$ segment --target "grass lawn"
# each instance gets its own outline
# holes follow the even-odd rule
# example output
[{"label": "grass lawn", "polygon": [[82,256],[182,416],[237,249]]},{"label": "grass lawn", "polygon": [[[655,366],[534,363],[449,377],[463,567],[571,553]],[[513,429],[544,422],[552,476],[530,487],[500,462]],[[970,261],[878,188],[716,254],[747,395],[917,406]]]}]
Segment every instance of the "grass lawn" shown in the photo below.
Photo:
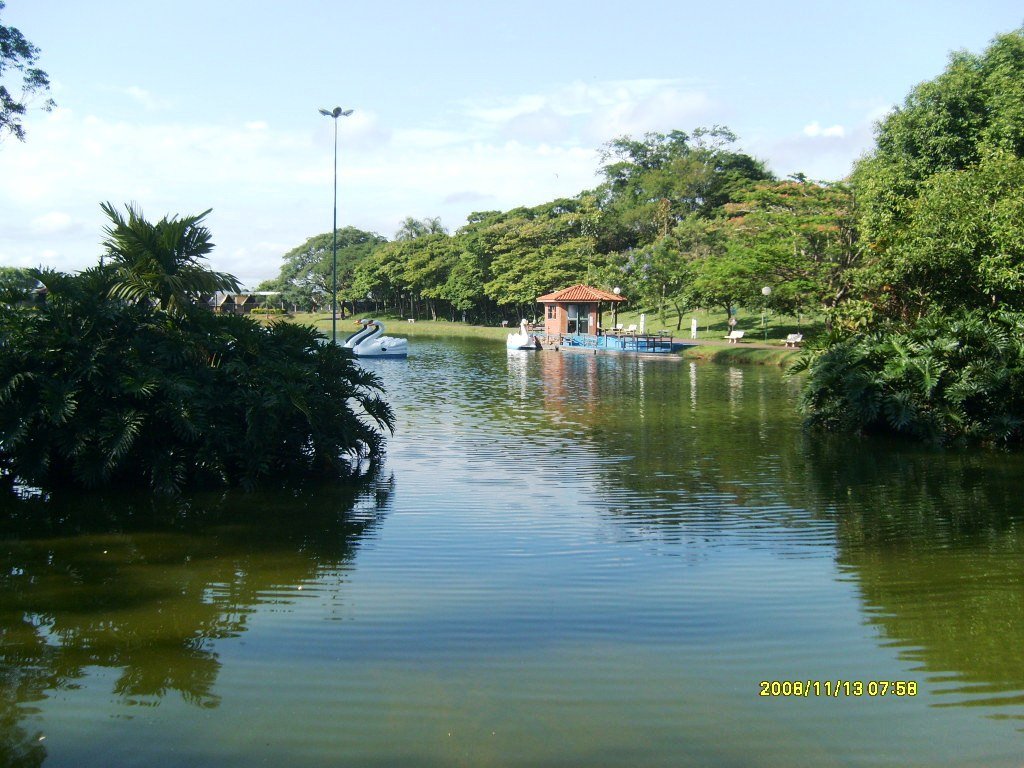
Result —
[{"label": "grass lawn", "polygon": [[[763,326],[761,312],[740,309],[737,314],[736,329],[745,331],[744,341],[783,345],[787,335],[794,333],[803,333],[805,341],[813,336],[823,332],[824,326],[821,316],[804,315],[794,317],[768,313],[765,317]],[[683,315],[681,329],[676,330],[676,318],[674,313],[666,315],[667,324],[662,324],[657,313],[647,312],[646,328],[653,331],[667,329],[678,339],[689,340],[691,333],[691,320],[696,317],[698,324],[697,339],[702,340],[722,341],[729,331],[726,312],[719,310],[695,310]],[[639,326],[639,313],[619,312],[618,322],[628,325],[634,323]]]},{"label": "grass lawn", "polygon": [[[418,320],[414,323],[409,323],[403,319],[381,315],[376,317],[385,325],[385,333],[392,335],[412,338],[418,336],[447,336],[488,338],[504,340],[510,328],[477,326],[440,320],[436,321]],[[299,313],[289,316],[295,322],[312,325],[329,335],[331,328],[331,317],[329,313]],[[357,318],[349,317],[337,319],[337,330],[339,338],[344,338],[355,331]]]},{"label": "grass lawn", "polygon": [[765,365],[787,367],[794,362],[799,354],[799,350],[781,347],[772,349],[746,347],[739,345],[727,345],[723,346],[692,346],[683,350],[682,355],[684,359],[709,361],[719,363]]}]

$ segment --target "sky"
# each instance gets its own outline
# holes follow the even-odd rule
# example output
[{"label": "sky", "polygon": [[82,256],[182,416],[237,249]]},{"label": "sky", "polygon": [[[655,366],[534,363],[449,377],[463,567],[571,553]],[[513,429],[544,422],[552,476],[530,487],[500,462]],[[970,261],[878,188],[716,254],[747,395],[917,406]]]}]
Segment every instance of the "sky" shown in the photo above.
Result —
[{"label": "sky", "polygon": [[236,275],[248,288],[279,273],[284,253],[332,227],[335,122],[317,112],[337,105],[355,112],[338,120],[338,223],[392,237],[405,217],[437,217],[454,233],[473,211],[506,210],[575,195],[598,184],[601,145],[620,136],[725,125],[740,137],[737,148],[760,159],[780,178],[798,172],[818,180],[840,180],[873,144],[874,126],[919,83],[941,74],[954,50],[983,51],[994,37],[1024,25],[1021,1],[886,0],[700,3],[654,0],[633,5],[582,0],[462,1],[270,0],[7,0],[0,24],[16,27],[42,51],[39,64],[50,76],[57,108],[46,113],[37,99],[25,119],[26,143],[0,137],[0,265],[79,270],[98,263],[106,222],[99,203],[136,204],[150,220],[212,211],[206,219],[216,246],[208,264]]}]

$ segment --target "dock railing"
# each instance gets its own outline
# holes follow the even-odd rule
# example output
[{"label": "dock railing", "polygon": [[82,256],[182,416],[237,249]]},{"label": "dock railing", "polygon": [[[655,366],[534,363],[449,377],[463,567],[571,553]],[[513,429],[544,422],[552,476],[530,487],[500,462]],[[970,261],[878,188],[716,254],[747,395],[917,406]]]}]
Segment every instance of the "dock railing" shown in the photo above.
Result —
[{"label": "dock railing", "polygon": [[663,331],[655,333],[643,333],[631,332],[609,333],[600,335],[580,334],[563,334],[560,339],[560,345],[568,347],[602,349],[613,351],[617,351],[641,353],[657,353],[661,354],[671,352],[674,346],[674,338],[668,331]]}]

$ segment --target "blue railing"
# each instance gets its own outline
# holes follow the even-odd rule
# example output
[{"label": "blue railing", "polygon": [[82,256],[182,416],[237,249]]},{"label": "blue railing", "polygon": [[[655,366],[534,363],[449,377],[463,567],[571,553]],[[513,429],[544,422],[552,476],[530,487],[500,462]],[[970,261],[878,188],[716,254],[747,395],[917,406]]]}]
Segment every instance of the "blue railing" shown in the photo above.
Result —
[{"label": "blue railing", "polygon": [[667,353],[672,351],[674,344],[674,340],[672,336],[665,334],[604,334],[600,335],[578,334],[569,334],[561,336],[561,345],[569,347],[591,348],[598,350],[644,353]]}]

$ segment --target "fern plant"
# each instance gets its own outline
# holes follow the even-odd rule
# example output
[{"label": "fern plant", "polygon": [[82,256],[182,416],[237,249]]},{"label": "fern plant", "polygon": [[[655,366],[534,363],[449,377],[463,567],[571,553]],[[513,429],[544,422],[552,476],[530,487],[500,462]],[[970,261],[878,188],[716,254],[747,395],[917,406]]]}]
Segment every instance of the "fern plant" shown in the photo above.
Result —
[{"label": "fern plant", "polygon": [[932,442],[978,441],[1002,445],[1020,443],[1024,435],[1024,316],[1014,313],[986,314],[976,311],[947,316],[936,314],[928,316],[912,328],[890,326],[870,333],[831,338],[818,347],[806,350],[792,371],[807,373],[799,404],[810,426],[866,433],[888,432]]}]

